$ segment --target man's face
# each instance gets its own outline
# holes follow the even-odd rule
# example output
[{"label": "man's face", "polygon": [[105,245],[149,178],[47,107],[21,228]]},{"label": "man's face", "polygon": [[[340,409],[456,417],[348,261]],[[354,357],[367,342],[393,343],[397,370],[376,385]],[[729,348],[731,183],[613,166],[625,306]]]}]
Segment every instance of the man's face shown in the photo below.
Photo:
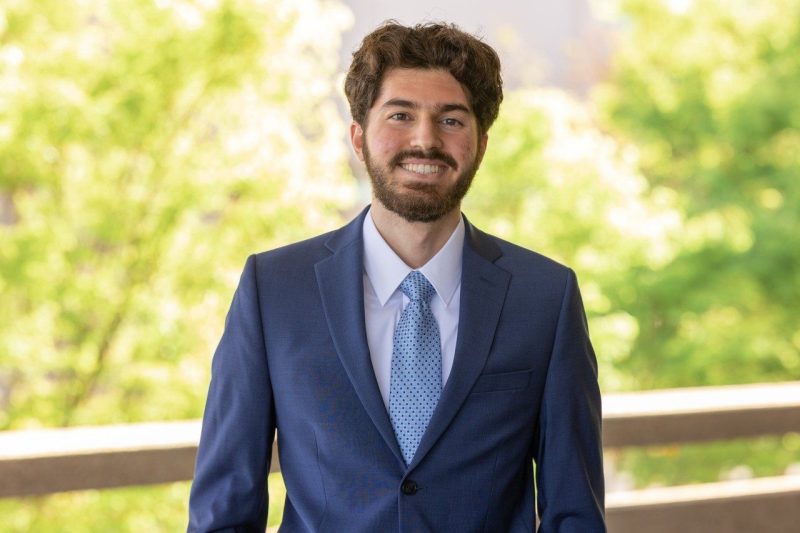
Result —
[{"label": "man's face", "polygon": [[460,201],[467,192],[485,151],[487,138],[485,134],[479,136],[476,118],[463,87],[451,74],[443,70],[394,68],[386,72],[377,98],[367,114],[365,127],[355,122],[351,126],[351,139],[356,153],[365,164],[372,182],[374,195],[385,207],[411,222],[429,222],[437,220],[460,206]]}]

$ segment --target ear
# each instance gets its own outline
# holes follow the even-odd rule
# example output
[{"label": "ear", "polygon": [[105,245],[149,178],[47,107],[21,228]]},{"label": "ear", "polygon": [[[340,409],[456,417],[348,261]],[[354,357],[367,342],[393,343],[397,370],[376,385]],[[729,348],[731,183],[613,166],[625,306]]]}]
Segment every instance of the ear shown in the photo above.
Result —
[{"label": "ear", "polygon": [[350,128],[350,136],[352,145],[356,154],[360,161],[364,161],[363,147],[364,143],[364,131],[361,125],[357,121],[352,121]]},{"label": "ear", "polygon": [[484,133],[478,140],[478,147],[477,160],[479,166],[482,161],[487,147],[488,141],[488,134]]}]

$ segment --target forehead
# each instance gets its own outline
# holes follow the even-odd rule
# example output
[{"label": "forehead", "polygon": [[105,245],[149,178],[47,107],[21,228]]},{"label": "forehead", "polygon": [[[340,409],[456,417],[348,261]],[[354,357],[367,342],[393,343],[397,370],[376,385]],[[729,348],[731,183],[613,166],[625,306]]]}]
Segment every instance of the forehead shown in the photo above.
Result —
[{"label": "forehead", "polygon": [[429,106],[433,107],[451,104],[460,104],[471,109],[470,103],[465,89],[447,70],[437,69],[393,68],[384,73],[378,95],[372,107],[379,107],[392,100],[403,100],[412,102],[423,107]]}]

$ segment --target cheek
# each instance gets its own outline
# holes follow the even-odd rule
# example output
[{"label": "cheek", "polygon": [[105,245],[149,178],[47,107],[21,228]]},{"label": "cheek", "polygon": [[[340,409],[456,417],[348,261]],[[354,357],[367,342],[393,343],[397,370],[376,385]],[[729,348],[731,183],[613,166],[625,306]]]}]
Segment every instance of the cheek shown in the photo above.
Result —
[{"label": "cheek", "polygon": [[402,140],[396,136],[383,134],[385,135],[378,135],[369,139],[369,145],[370,153],[376,156],[383,157],[390,157],[402,149]]},{"label": "cheek", "polygon": [[471,161],[474,159],[477,152],[477,144],[472,139],[466,138],[458,140],[453,146],[453,156],[464,161]]}]

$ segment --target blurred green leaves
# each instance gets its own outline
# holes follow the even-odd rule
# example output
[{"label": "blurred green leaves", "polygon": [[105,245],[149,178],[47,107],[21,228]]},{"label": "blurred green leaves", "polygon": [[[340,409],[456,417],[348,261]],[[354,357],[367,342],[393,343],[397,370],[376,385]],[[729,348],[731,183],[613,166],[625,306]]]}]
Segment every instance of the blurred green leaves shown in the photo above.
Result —
[{"label": "blurred green leaves", "polygon": [[353,190],[346,166],[346,149],[339,140],[345,128],[331,99],[338,38],[350,15],[333,4],[314,1],[116,1],[104,2],[11,1],[0,12],[0,291],[0,428],[198,417],[207,383],[209,356],[246,254],[306,236],[340,223],[340,210],[350,206]]},{"label": "blurred green leaves", "polygon": [[672,262],[659,269],[638,268],[627,273],[637,293],[635,299],[615,301],[636,317],[641,331],[629,358],[619,362],[618,370],[634,378],[639,388],[800,379],[800,346],[796,341],[800,311],[800,150],[800,101],[795,94],[800,83],[800,2],[793,0],[747,2],[724,0],[689,3],[687,12],[671,12],[668,2],[624,1],[629,30],[622,35],[610,80],[598,93],[606,127],[618,138],[636,145],[641,155],[641,170],[652,186],[664,188],[677,195],[686,218],[680,253]]}]

